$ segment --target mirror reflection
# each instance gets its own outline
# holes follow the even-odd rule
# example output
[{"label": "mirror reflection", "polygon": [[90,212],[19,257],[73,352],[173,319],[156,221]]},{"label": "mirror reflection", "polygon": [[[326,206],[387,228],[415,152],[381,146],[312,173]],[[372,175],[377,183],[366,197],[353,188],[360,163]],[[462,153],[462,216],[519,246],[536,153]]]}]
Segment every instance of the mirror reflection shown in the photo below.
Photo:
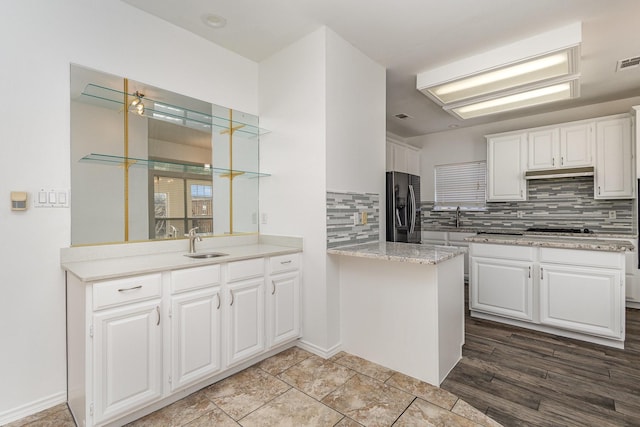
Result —
[{"label": "mirror reflection", "polygon": [[267,175],[259,174],[259,130],[257,117],[123,78],[72,64],[71,72],[71,245],[114,243],[182,238],[194,227],[200,235],[209,236],[257,232],[259,178]]}]

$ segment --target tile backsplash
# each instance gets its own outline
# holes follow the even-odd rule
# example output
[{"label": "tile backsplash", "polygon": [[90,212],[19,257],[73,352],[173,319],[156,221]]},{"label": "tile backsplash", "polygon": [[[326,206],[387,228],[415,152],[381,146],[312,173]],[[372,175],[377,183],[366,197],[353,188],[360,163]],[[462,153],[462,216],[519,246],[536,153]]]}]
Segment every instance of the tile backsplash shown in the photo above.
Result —
[{"label": "tile backsplash", "polygon": [[[340,246],[379,241],[380,219],[380,212],[379,195],[373,193],[327,192],[326,199],[327,221],[327,248]],[[361,224],[361,215],[365,211],[367,215],[367,224]],[[354,213],[358,218],[358,224],[354,226]]]},{"label": "tile backsplash", "polygon": [[[597,200],[593,199],[594,189],[593,177],[571,177],[528,181],[528,200],[520,202],[488,202],[486,211],[461,211],[461,227],[476,228],[506,228],[516,230],[525,230],[529,227],[587,228],[597,233],[624,234],[636,234],[634,207],[634,201],[629,199],[621,200]],[[455,211],[432,211],[434,202],[421,202],[423,229],[431,229],[439,227],[455,227]],[[521,212],[522,218],[518,218],[518,212]]]}]

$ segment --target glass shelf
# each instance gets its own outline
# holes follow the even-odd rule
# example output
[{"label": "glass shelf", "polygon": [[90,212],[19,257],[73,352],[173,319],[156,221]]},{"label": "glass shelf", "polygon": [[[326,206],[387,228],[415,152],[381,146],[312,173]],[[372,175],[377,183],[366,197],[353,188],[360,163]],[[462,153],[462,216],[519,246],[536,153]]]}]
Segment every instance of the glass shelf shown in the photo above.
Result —
[{"label": "glass shelf", "polygon": [[141,167],[160,171],[184,173],[207,176],[216,175],[223,178],[233,177],[234,178],[241,177],[247,179],[269,177],[270,174],[240,170],[236,170],[198,165],[175,162],[151,160],[102,154],[92,153],[81,158],[80,162],[124,167],[126,164],[130,167]]},{"label": "glass shelf", "polygon": [[[254,124],[233,119],[229,127],[229,117],[220,117],[207,113],[191,110],[187,108],[143,97],[142,101],[145,107],[143,116],[204,131],[217,132],[223,134],[230,131],[242,133],[246,136],[259,136],[270,132]],[[106,108],[123,108],[125,92],[89,83],[80,96],[96,100]],[[132,100],[136,98],[135,94],[127,94]]]}]

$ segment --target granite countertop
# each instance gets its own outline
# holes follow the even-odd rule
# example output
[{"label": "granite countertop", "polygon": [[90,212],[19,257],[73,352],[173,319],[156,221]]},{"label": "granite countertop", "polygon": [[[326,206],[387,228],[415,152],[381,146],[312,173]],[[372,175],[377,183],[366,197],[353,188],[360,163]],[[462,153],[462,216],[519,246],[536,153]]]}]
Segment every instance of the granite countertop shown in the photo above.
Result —
[{"label": "granite countertop", "polygon": [[511,245],[543,247],[567,249],[575,249],[592,250],[616,252],[634,251],[633,243],[619,240],[610,240],[591,237],[581,237],[558,235],[554,236],[529,234],[523,235],[489,234],[482,234],[466,238],[465,241],[476,243],[503,244]]},{"label": "granite countertop", "polygon": [[[503,228],[471,227],[462,226],[457,228],[452,226],[451,227],[445,226],[423,226],[421,231],[448,232],[475,233],[489,232],[490,233],[507,233],[511,232],[516,233],[521,233],[524,235],[533,236],[537,235],[544,236],[550,236],[549,233],[530,232],[521,229]],[[563,236],[575,238],[602,239],[601,238],[607,239],[610,238],[615,239],[619,238],[624,239],[637,239],[637,234],[599,233],[580,234],[570,233],[554,233],[553,236]]]},{"label": "granite countertop", "polygon": [[264,244],[251,244],[246,245],[223,247],[218,247],[213,250],[199,250],[200,253],[211,252],[220,252],[227,255],[213,258],[195,259],[184,256],[186,252],[171,252],[101,259],[84,261],[66,262],[60,263],[63,269],[70,272],[85,282],[96,281],[131,275],[143,274],[216,264],[247,259],[281,255],[301,252],[301,248]]},{"label": "granite countertop", "polygon": [[451,246],[442,246],[418,244],[386,242],[374,242],[363,244],[333,248],[326,250],[330,254],[341,255],[410,263],[423,264],[437,264],[465,253],[467,250],[463,248]]}]

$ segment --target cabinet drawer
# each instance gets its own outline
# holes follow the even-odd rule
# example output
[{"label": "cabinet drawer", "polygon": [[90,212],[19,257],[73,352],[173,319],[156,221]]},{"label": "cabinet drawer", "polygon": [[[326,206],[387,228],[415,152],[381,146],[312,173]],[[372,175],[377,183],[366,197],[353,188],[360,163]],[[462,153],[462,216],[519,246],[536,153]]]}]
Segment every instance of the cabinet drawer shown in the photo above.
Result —
[{"label": "cabinet drawer", "polygon": [[152,274],[150,275],[138,276],[95,283],[93,286],[93,310],[99,310],[105,308],[138,301],[161,297],[161,274]]},{"label": "cabinet drawer", "polygon": [[218,284],[220,283],[220,264],[215,265],[171,271],[171,292],[176,293],[189,290],[196,289]]},{"label": "cabinet drawer", "polygon": [[299,269],[299,258],[298,254],[290,254],[286,255],[271,257],[269,261],[270,263],[270,270],[271,274],[279,273],[284,272],[291,271]]},{"label": "cabinet drawer", "polygon": [[252,259],[240,261],[230,262],[227,265],[227,281],[231,282],[244,279],[259,277],[264,275],[264,258],[258,258],[256,259]]},{"label": "cabinet drawer", "polygon": [[505,259],[530,261],[534,261],[535,252],[535,248],[526,246],[507,245],[474,243],[470,245],[470,255],[476,257],[481,257]]},{"label": "cabinet drawer", "polygon": [[539,257],[540,262],[549,263],[577,265],[596,267],[615,268],[619,268],[623,267],[624,256],[617,252],[594,251],[584,250],[563,249],[551,248],[540,248]]}]

